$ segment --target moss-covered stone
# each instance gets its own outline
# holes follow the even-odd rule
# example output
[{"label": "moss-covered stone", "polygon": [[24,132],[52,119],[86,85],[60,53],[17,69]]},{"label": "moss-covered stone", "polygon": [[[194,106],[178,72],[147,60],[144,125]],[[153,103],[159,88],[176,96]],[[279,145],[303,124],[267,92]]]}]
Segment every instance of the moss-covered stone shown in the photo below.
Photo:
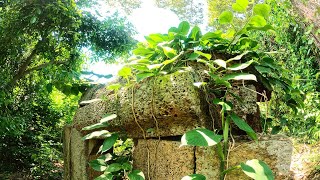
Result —
[{"label": "moss-covered stone", "polygon": [[139,138],[143,138],[143,134],[139,126],[140,125],[146,133],[146,137],[169,136],[183,135],[186,131],[196,128],[205,128],[212,129],[212,124],[213,120],[209,117],[208,106],[203,91],[192,84],[199,79],[194,72],[188,71],[184,71],[145,80],[144,82],[135,85],[132,92],[132,87],[122,87],[116,94],[112,91],[107,91],[104,87],[102,91],[98,89],[99,95],[94,97],[102,99],[80,108],[77,112],[74,118],[74,126],[79,130],[85,126],[98,122],[102,118],[104,114],[110,114],[114,113],[118,115],[118,118],[111,121],[109,130],[125,131],[129,137]]}]

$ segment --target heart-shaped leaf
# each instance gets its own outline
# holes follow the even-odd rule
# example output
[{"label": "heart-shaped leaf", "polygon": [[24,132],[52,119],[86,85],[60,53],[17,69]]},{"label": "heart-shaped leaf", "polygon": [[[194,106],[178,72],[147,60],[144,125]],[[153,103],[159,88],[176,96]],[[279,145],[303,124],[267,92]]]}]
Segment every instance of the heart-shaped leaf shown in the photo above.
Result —
[{"label": "heart-shaped leaf", "polygon": [[233,13],[230,11],[224,11],[220,14],[219,19],[219,23],[222,24],[228,24],[232,22],[233,18]]},{"label": "heart-shaped leaf", "polygon": [[132,172],[128,174],[129,180],[145,180],[145,177],[142,171],[138,170],[133,170]]},{"label": "heart-shaped leaf", "polygon": [[112,134],[110,137],[108,137],[106,138],[103,143],[102,148],[102,153],[106,152],[107,151],[112,148],[119,136],[117,133]]},{"label": "heart-shaped leaf", "polygon": [[102,131],[96,131],[86,135],[87,136],[82,137],[82,140],[95,139],[103,139],[111,136],[111,133],[109,131],[105,130],[100,130]]},{"label": "heart-shaped leaf", "polygon": [[230,116],[233,121],[239,128],[247,133],[253,140],[257,140],[257,136],[254,130],[242,119],[235,114],[233,112]]},{"label": "heart-shaped leaf", "polygon": [[222,137],[221,135],[216,135],[214,132],[207,129],[196,129],[189,131],[183,135],[181,139],[181,143],[180,147],[185,145],[200,146],[211,146],[215,145],[221,141]]},{"label": "heart-shaped leaf", "polygon": [[274,180],[274,176],[272,171],[266,163],[260,160],[254,159],[253,160],[249,160],[245,163],[242,163],[240,164],[241,168],[245,174],[252,178],[256,180]]},{"label": "heart-shaped leaf", "polygon": [[187,35],[189,31],[190,27],[190,24],[186,21],[184,21],[180,23],[177,30],[177,33],[179,33],[183,35]]},{"label": "heart-shaped leaf", "polygon": [[268,18],[269,14],[270,14],[271,10],[270,6],[266,4],[258,4],[254,6],[253,10],[253,14],[255,15],[259,15],[265,17],[263,18]]},{"label": "heart-shaped leaf", "polygon": [[247,0],[236,0],[236,3],[232,4],[232,8],[234,11],[242,13],[246,11],[248,4],[249,6],[249,1]]}]

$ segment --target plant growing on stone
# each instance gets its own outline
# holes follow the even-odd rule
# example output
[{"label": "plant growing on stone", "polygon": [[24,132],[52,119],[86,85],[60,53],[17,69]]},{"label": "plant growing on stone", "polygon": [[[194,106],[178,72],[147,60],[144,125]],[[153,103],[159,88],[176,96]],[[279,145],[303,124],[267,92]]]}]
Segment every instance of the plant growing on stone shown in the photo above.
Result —
[{"label": "plant growing on stone", "polygon": [[[124,178],[131,180],[144,180],[144,175],[141,171],[133,169],[130,154],[132,145],[132,141],[128,139],[122,140],[117,132],[110,132],[106,130],[98,130],[109,126],[108,121],[117,118],[117,115],[111,114],[112,115],[107,115],[97,123],[83,128],[82,130],[86,131],[90,131],[94,130],[94,131],[86,135],[82,138],[83,140],[96,139],[104,139],[103,143],[100,147],[97,153],[102,154],[98,158],[93,160],[88,163],[94,170],[99,171],[104,173],[94,180],[111,180],[118,179],[120,180]],[[112,149],[114,150],[111,153],[110,150]]]},{"label": "plant growing on stone", "polygon": [[[258,4],[253,7],[250,17],[245,20],[245,25],[241,28],[237,30],[233,24],[234,15],[241,17],[241,14],[245,12],[249,4],[248,1],[238,1],[232,5],[234,12],[228,11],[224,11],[219,18],[219,22],[229,28],[225,31],[208,32],[202,36],[200,28],[196,26],[190,30],[190,26],[187,22],[183,22],[176,28],[170,28],[168,34],[152,34],[146,38],[147,42],[138,44],[138,47],[133,51],[135,58],[121,70],[120,76],[124,77],[129,82],[138,83],[146,78],[159,76],[181,70],[185,70],[190,64],[205,64],[204,68],[199,70],[204,72],[204,79],[210,79],[206,81],[195,83],[198,86],[209,86],[219,90],[217,97],[211,101],[215,104],[221,106],[221,112],[220,112],[223,136],[207,129],[196,129],[188,132],[181,138],[182,145],[205,146],[211,146],[215,145],[221,162],[220,167],[221,174],[220,179],[224,179],[226,173],[232,170],[241,168],[249,177],[256,179],[274,179],[273,173],[265,163],[256,159],[250,160],[237,166],[229,168],[226,167],[231,123],[233,123],[248,134],[253,140],[257,140],[257,136],[254,130],[242,119],[235,114],[232,110],[232,103],[226,100],[227,95],[234,95],[228,90],[237,82],[242,83],[256,81],[262,84],[266,89],[271,91],[274,86],[280,86],[287,92],[291,92],[290,81],[281,77],[280,73],[281,69],[267,53],[258,51],[258,43],[249,37],[247,33],[251,31],[266,31],[274,29],[266,21],[270,11],[270,7],[266,4]],[[218,53],[222,53],[230,55],[227,60],[215,57]],[[203,176],[195,174],[184,178],[203,178]]]},{"label": "plant growing on stone", "polygon": [[[267,90],[271,92],[274,86],[279,86],[286,92],[290,93],[292,89],[290,85],[290,80],[281,77],[282,68],[267,53],[259,51],[258,43],[247,35],[252,31],[266,31],[274,29],[266,21],[270,11],[270,7],[266,4],[258,4],[252,7],[252,12],[245,14],[249,16],[247,19],[243,19],[244,13],[249,5],[248,1],[244,0],[238,0],[232,5],[233,11],[225,11],[219,16],[219,21],[227,30],[219,30],[202,35],[200,28],[196,26],[190,30],[190,26],[188,22],[181,22],[178,27],[174,27],[170,28],[167,34],[152,34],[146,37],[146,42],[139,43],[133,52],[134,56],[129,61],[117,74],[125,80],[125,88],[132,88],[133,93],[135,85],[151,77],[156,78],[163,75],[180,71],[188,71],[195,68],[201,81],[194,83],[208,94],[215,98],[207,98],[208,103],[221,107],[220,115],[221,119],[221,127],[215,127],[216,132],[208,129],[197,129],[187,132],[182,136],[181,145],[204,146],[215,146],[220,159],[220,179],[224,179],[225,175],[229,172],[235,169],[241,169],[250,177],[256,179],[274,179],[273,173],[264,161],[253,159],[233,167],[227,168],[229,140],[231,133],[232,124],[248,134],[250,138],[257,141],[257,135],[253,129],[242,119],[233,112],[233,104],[227,100],[227,96],[233,96],[240,101],[242,100],[229,90],[235,85],[254,84],[261,84]],[[237,17],[245,21],[243,28],[238,29],[234,26],[233,19]],[[205,179],[204,175],[195,174],[184,177],[183,179]],[[115,90],[121,88],[120,84],[114,84],[108,87]],[[140,127],[145,139],[145,130]],[[110,132],[106,131],[104,132],[110,135]],[[227,55],[222,58],[221,54]],[[132,106],[134,116],[134,108]]]}]

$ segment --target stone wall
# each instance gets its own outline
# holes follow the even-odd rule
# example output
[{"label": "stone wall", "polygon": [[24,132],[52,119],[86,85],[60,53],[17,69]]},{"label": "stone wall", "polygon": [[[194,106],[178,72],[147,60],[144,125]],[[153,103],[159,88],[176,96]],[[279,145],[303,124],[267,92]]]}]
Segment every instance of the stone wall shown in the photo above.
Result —
[{"label": "stone wall", "polygon": [[[200,88],[193,85],[203,79],[191,69],[189,70],[147,79],[133,87],[123,87],[118,92],[108,90],[104,87],[95,88],[87,93],[82,99],[81,106],[74,116],[74,121],[72,125],[64,128],[65,180],[92,179],[100,174],[88,167],[88,161],[96,157],[94,149],[102,143],[98,140],[82,141],[81,137],[91,131],[81,131],[83,127],[99,122],[105,114],[117,114],[118,118],[111,121],[108,130],[122,132],[135,139],[135,145],[133,153],[133,163],[135,168],[143,170],[144,174],[154,180],[178,180],[187,174],[202,173],[210,180],[217,179],[219,162],[213,148],[185,147],[179,148],[180,142],[176,141],[187,131],[197,128],[206,128],[212,130],[218,127],[220,120],[218,116],[220,109],[208,101],[209,96]],[[262,135],[258,145],[254,142],[241,140],[236,142],[235,147],[230,153],[229,160],[230,165],[253,158],[258,158],[267,162],[276,173],[277,179],[284,179],[288,176],[292,146],[288,138],[276,136],[267,137]],[[253,85],[242,85],[231,90],[235,96],[227,96],[227,100],[233,102],[236,113],[247,121],[256,131],[261,132],[260,112],[256,103],[257,96]],[[243,173],[235,172],[227,177],[231,179],[240,177],[246,179]],[[237,96],[243,99],[240,105],[235,99]],[[234,134],[244,134],[234,127]],[[157,140],[158,136],[161,136],[161,141]],[[143,132],[138,125],[142,126]],[[143,134],[148,138],[146,141]],[[278,148],[285,145],[285,148]]]}]

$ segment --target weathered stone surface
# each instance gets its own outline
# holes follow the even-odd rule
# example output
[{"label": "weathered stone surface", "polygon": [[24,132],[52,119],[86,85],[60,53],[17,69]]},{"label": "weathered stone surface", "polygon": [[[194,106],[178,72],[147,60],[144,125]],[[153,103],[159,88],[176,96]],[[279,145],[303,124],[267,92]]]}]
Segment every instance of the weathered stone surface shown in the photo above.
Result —
[{"label": "weathered stone surface", "polygon": [[87,174],[87,147],[87,143],[81,140],[82,134],[74,128],[73,128],[66,126],[64,130],[64,155],[65,163],[64,168],[65,166],[64,179],[67,180],[86,180],[88,179]]},{"label": "weathered stone surface", "polygon": [[[257,94],[256,89],[254,85],[249,85],[241,86],[243,85],[239,86],[236,86],[231,88],[230,93],[234,94],[232,95],[228,95],[226,99],[232,103],[233,105],[233,110],[236,114],[247,122],[252,128],[255,132],[262,132],[262,126],[260,118],[260,111],[258,106],[256,102],[257,98]],[[246,134],[245,132],[240,130],[237,126],[233,126],[233,134]],[[238,100],[241,99],[241,101]]]},{"label": "weathered stone surface", "polygon": [[[74,118],[74,125],[79,131],[83,127],[98,122],[105,113],[114,113],[118,115],[118,118],[111,121],[109,130],[126,131],[129,137],[138,138],[142,138],[142,132],[137,123],[146,131],[149,129],[154,129],[145,135],[148,137],[165,136],[172,136],[181,135],[187,131],[199,127],[212,129],[212,120],[208,115],[208,107],[202,91],[192,84],[197,81],[196,73],[189,72],[178,72],[147,80],[139,84],[134,87],[133,98],[131,88],[122,88],[116,95],[111,91],[98,92],[100,97],[105,100],[94,102],[79,109]],[[159,131],[157,131],[156,125],[158,123]]]},{"label": "weathered stone surface", "polygon": [[150,167],[149,165],[150,178],[153,180],[179,180],[186,175],[193,174],[195,166],[194,159],[194,147],[183,147],[179,148],[180,142],[176,141],[161,140],[153,139],[145,140],[139,139],[134,149],[133,156],[133,160],[134,168],[138,169],[143,171],[148,180],[148,150],[149,148],[150,159],[149,157]]},{"label": "weathered stone surface", "polygon": [[[274,136],[261,136],[258,144],[252,141],[248,142],[244,141],[236,141],[234,147],[231,151],[228,158],[229,166],[230,167],[237,165],[248,160],[254,159],[258,159],[263,161],[267,163],[274,173],[277,180],[281,180],[290,179],[290,168],[292,149],[292,142],[286,136],[280,135],[276,135]],[[196,173],[205,175],[209,180],[219,179],[219,160],[216,154],[214,147],[202,148],[204,147],[197,147],[196,152]],[[236,170],[229,173],[228,174],[226,179],[233,180],[235,179],[240,180],[249,180],[250,178],[244,174],[241,170]]]}]

